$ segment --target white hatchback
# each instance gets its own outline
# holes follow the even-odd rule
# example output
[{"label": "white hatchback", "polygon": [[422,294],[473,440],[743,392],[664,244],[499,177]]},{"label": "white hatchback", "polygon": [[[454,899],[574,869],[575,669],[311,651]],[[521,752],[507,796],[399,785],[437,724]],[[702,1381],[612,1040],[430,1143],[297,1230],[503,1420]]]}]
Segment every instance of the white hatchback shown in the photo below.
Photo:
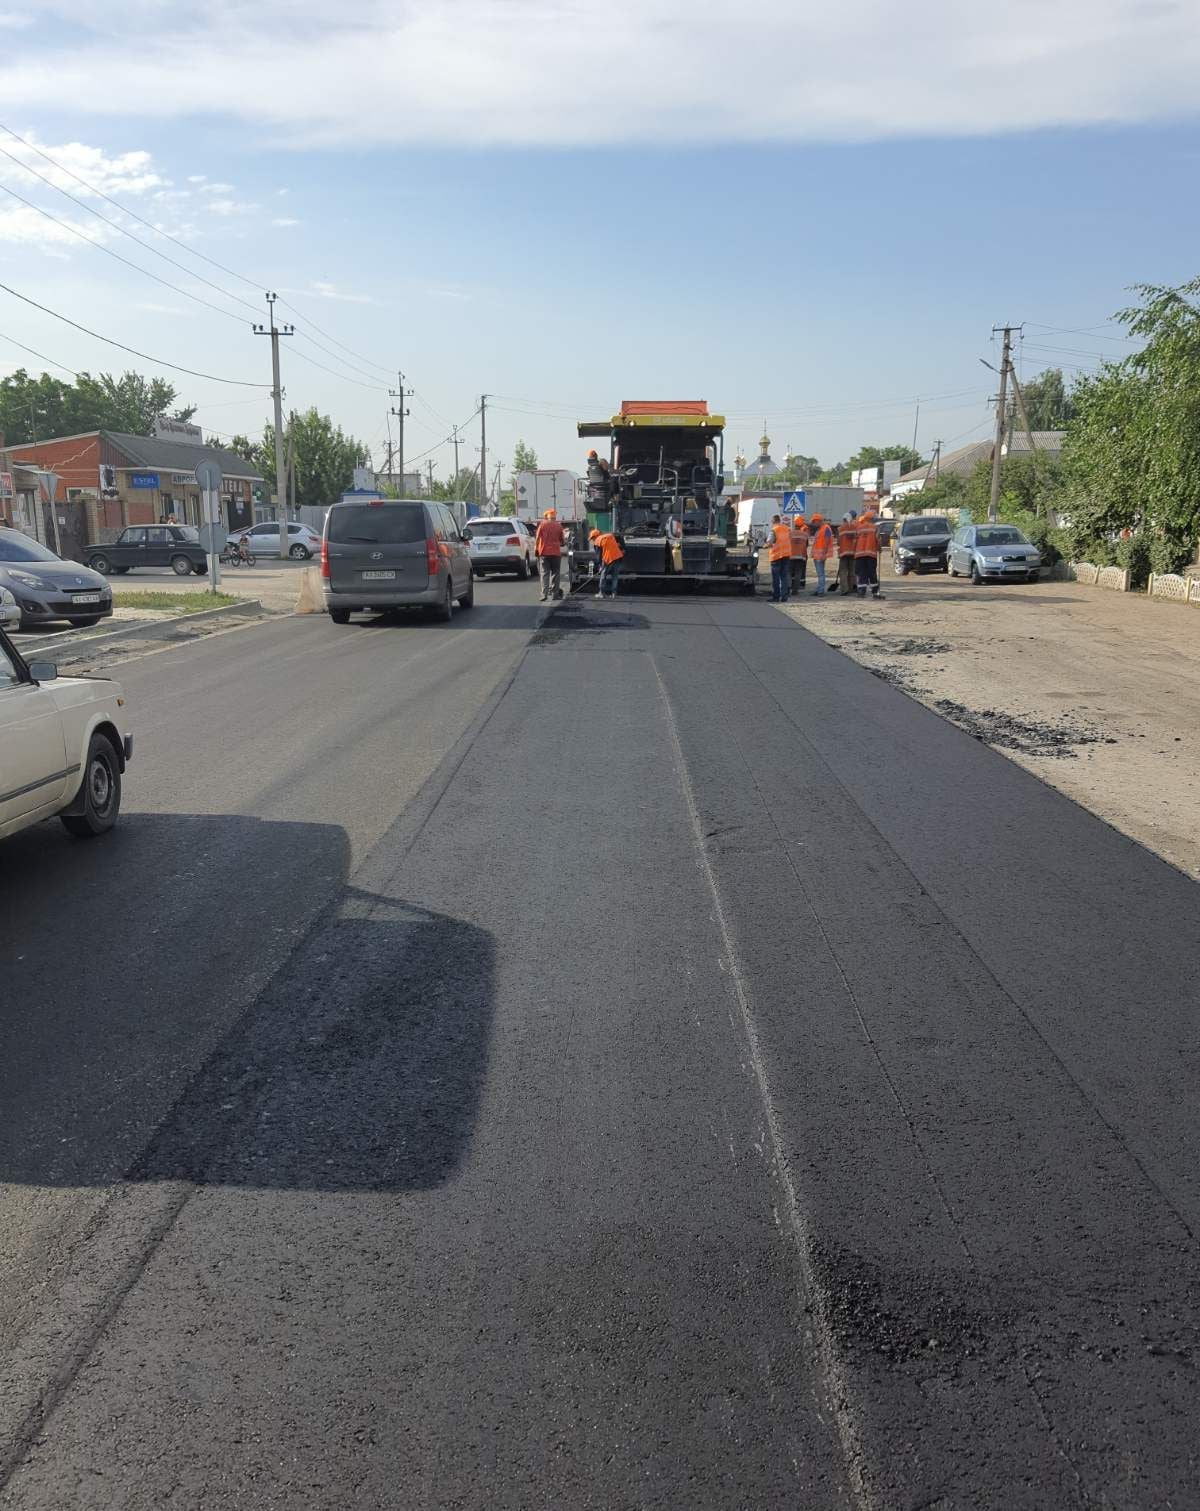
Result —
[{"label": "white hatchback", "polygon": [[470,555],[473,574],[478,577],[490,572],[510,572],[526,579],[536,574],[537,564],[534,533],[525,522],[514,518],[494,517],[485,518],[477,517],[467,521],[467,533],[470,538]]},{"label": "white hatchback", "polygon": [[121,686],[109,678],[59,678],[55,664],[37,660],[27,663],[0,629],[0,839],[56,814],[70,833],[86,838],[111,830],[119,815],[123,773],[133,751]]}]

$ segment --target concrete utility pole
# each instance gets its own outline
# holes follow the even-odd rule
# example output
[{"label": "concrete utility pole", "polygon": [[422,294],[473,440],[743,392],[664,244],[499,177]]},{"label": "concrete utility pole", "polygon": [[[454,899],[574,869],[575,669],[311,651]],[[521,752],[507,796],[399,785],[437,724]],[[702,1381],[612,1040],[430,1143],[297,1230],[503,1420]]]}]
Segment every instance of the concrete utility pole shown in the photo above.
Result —
[{"label": "concrete utility pole", "polygon": [[479,481],[480,485],[480,515],[487,515],[487,481],[486,458],[486,406],[487,394],[482,394],[480,400],[481,440]]},{"label": "concrete utility pole", "polygon": [[453,441],[455,460],[454,468],[455,470],[455,478],[457,479],[459,471],[459,431],[456,424],[453,428]]},{"label": "concrete utility pole", "polygon": [[266,295],[269,316],[268,325],[256,324],[253,328],[256,334],[269,336],[271,342],[276,474],[277,518],[280,524],[280,557],[286,559],[287,552],[286,525],[287,519],[287,501],[282,410],[282,389],[280,373],[279,336],[290,336],[295,332],[292,325],[277,327],[274,318],[274,306],[278,295],[269,291]]},{"label": "concrete utility pole", "polygon": [[[1003,332],[1003,343],[999,390],[997,401],[996,421],[988,512],[989,522],[995,522],[997,516],[1005,422],[1005,412],[1011,344],[1012,328],[1005,325]],[[993,334],[1001,328],[993,327]]]},{"label": "concrete utility pole", "polygon": [[390,410],[391,415],[395,416],[398,422],[397,449],[398,464],[397,468],[400,478],[399,490],[402,497],[404,490],[404,420],[411,413],[405,406],[405,399],[413,391],[405,389],[405,378],[403,373],[398,371],[398,390],[390,390],[390,396],[399,399],[399,405]]},{"label": "concrete utility pole", "polygon": [[432,498],[433,482],[433,471],[434,465],[431,459],[427,464],[428,486],[429,497]]}]

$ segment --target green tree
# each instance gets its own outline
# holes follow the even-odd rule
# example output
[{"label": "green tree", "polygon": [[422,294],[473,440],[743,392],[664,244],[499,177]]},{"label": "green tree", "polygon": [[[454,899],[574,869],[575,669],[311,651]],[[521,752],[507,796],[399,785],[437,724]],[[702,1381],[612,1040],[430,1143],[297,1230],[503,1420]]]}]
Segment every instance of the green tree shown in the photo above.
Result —
[{"label": "green tree", "polygon": [[149,435],[156,419],[169,414],[173,419],[188,420],[195,413],[194,406],[176,407],[177,392],[171,384],[160,378],[148,379],[130,370],[122,375],[80,373],[73,384],[44,373],[34,376],[22,368],[0,381],[0,428],[11,446],[104,428],[119,432]]},{"label": "green tree", "polygon": [[[1061,498],[1065,471],[1060,462],[1044,451],[1013,453],[1001,460],[999,510],[1007,518],[1014,512],[1037,516],[1048,516]],[[992,469],[990,458],[979,462],[966,480],[962,502],[976,520],[986,520],[989,507]]]},{"label": "green tree", "polygon": [[478,502],[478,475],[474,469],[462,468],[443,483],[439,480],[434,482],[431,497],[441,500],[461,500],[470,503]]},{"label": "green tree", "polygon": [[833,484],[850,482],[851,472],[876,466],[881,467],[885,462],[897,460],[901,463],[901,474],[910,471],[924,464],[925,459],[910,447],[898,443],[884,447],[869,445],[861,447],[857,453],[845,462],[837,464],[821,475],[821,481]]},{"label": "green tree", "polygon": [[817,479],[821,474],[821,467],[817,458],[808,456],[792,455],[787,460],[782,473],[782,479],[788,487],[799,488]]},{"label": "green tree", "polygon": [[[1034,430],[1064,430],[1074,414],[1074,401],[1066,387],[1061,369],[1050,368],[1021,385],[1030,426]],[[1008,422],[1010,435],[1025,427],[1013,393],[1009,403]]]},{"label": "green tree", "polygon": [[517,441],[514,451],[512,465],[512,471],[514,475],[523,471],[536,471],[539,465],[537,453],[521,439]]},{"label": "green tree", "polygon": [[[356,438],[349,436],[326,415],[322,415],[314,407],[304,412],[292,412],[288,422],[296,473],[296,503],[301,506],[321,506],[330,504],[352,485],[355,467],[370,464],[369,449]],[[268,423],[252,458],[271,487],[276,483],[274,428]]]},{"label": "green tree", "polygon": [[211,438],[211,444],[222,445],[248,461],[257,461],[258,446],[247,436],[239,433],[234,435],[228,443],[223,443],[217,438]]},{"label": "green tree", "polygon": [[1200,286],[1200,277],[1177,287],[1139,285],[1135,289],[1142,302],[1115,316],[1145,345],[1123,361],[1104,364],[1097,373],[1080,378],[1073,390],[1075,413],[1068,430],[1063,456],[1074,550],[1084,555],[1110,553],[1116,535],[1125,530],[1146,535],[1146,557],[1155,572],[1177,571],[1192,557],[1200,530],[1200,309],[1196,302]]}]

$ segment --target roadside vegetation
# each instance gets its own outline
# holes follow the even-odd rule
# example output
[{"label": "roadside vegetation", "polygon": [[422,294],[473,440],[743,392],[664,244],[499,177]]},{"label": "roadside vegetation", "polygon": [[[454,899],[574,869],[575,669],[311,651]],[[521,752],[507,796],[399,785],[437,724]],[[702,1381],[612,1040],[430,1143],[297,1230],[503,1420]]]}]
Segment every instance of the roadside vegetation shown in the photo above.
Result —
[{"label": "roadside vegetation", "polygon": [[166,611],[180,614],[231,605],[243,601],[237,596],[221,592],[196,591],[183,593],[147,590],[137,591],[114,592],[113,597],[114,608]]}]

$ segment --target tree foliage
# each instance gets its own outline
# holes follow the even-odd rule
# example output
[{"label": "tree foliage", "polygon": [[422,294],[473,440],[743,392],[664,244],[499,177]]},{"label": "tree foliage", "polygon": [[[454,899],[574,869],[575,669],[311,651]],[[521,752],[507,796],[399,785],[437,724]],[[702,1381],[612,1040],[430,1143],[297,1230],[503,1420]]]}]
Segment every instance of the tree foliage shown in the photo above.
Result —
[{"label": "tree foliage", "polygon": [[537,470],[539,463],[536,451],[525,443],[523,439],[519,439],[514,449],[512,464],[512,471],[514,475],[523,471],[530,471]]},{"label": "tree foliage", "polygon": [[462,468],[445,481],[434,480],[431,496],[435,499],[446,501],[462,500],[472,504],[478,502],[478,475],[476,469]]},{"label": "tree foliage", "polygon": [[876,466],[882,468],[884,462],[900,460],[902,474],[923,465],[925,459],[910,447],[902,444],[895,444],[884,447],[866,445],[846,461],[828,469],[821,476],[822,481],[833,484],[846,484],[850,482],[852,472]]},{"label": "tree foliage", "polygon": [[800,455],[792,455],[787,458],[782,470],[782,480],[786,486],[793,488],[803,488],[806,484],[816,481],[821,475],[822,470],[819,460],[815,457]]},{"label": "tree foliage", "polygon": [[[296,474],[296,501],[299,506],[327,506],[352,485],[354,467],[370,464],[370,453],[364,443],[347,434],[326,415],[322,415],[313,407],[306,411],[291,413],[285,438],[285,457],[290,436]],[[276,485],[274,428],[268,423],[251,458],[272,488]]]},{"label": "tree foliage", "polygon": [[[1030,427],[1034,430],[1064,430],[1074,415],[1075,407],[1073,395],[1068,392],[1061,368],[1048,368],[1039,375],[1021,385]],[[1024,426],[1014,392],[1010,399],[1008,409],[1008,428],[1011,435],[1023,430]]]},{"label": "tree foliage", "polygon": [[83,371],[71,384],[44,372],[35,376],[21,368],[0,381],[0,428],[8,445],[18,445],[105,428],[118,432],[149,436],[157,419],[166,416],[186,422],[195,414],[195,406],[176,407],[177,391],[168,381],[128,371],[118,377],[107,372],[94,376]]},{"label": "tree foliage", "polygon": [[1195,301],[1200,291],[1200,277],[1177,287],[1137,285],[1141,303],[1118,313],[1116,318],[1145,343],[1138,352],[1079,379],[1073,390],[1075,410],[1063,454],[1074,551],[1088,559],[1104,558],[1124,531],[1134,538],[1146,534],[1149,565],[1157,572],[1178,571],[1193,554],[1200,531],[1200,310]]}]

